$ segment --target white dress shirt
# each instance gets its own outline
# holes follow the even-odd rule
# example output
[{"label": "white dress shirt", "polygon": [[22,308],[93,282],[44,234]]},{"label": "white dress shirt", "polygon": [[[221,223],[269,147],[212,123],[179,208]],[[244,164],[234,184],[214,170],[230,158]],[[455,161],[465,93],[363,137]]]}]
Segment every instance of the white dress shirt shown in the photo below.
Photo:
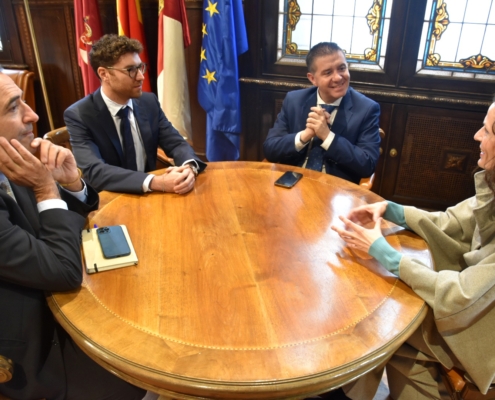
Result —
[{"label": "white dress shirt", "polygon": [[[329,104],[330,105],[337,106],[330,115],[330,118],[328,122],[330,126],[332,126],[338,111],[338,107],[342,101],[342,97]],[[295,147],[297,151],[301,151],[305,146],[307,146],[310,141],[303,143],[300,138],[301,134],[305,131],[299,131],[295,138]],[[335,135],[331,130],[327,137],[320,146],[326,151],[327,151],[334,139]],[[315,106],[322,104],[327,104],[321,98],[318,90],[317,95],[317,102]]]},{"label": "white dress shirt", "polygon": [[[129,118],[134,145],[136,153],[136,160],[138,171],[144,172],[147,161],[147,158],[142,138],[139,131],[139,127],[134,116],[132,98],[125,104],[118,104],[105,95],[102,86],[101,88],[101,95],[114,121],[119,137],[122,148],[123,146],[123,139],[120,130],[120,123],[121,119],[117,115],[120,109],[127,106],[132,110],[129,113]],[[144,193],[152,191],[149,187],[151,182],[155,175],[151,174],[148,174],[143,183],[142,188]],[[199,171],[199,166],[195,160],[191,159],[184,162],[183,165],[192,163]]]},{"label": "white dress shirt", "polygon": [[[102,97],[112,117],[119,137],[120,143],[123,149],[123,140],[120,128],[121,119],[117,114],[123,107],[128,106],[130,110],[128,115],[136,154],[136,162],[138,171],[144,172],[147,161],[147,157],[141,135],[140,134],[138,125],[134,116],[132,98],[125,104],[119,104],[109,98],[104,92],[103,88],[102,86],[101,91]],[[145,179],[142,186],[144,192],[150,192],[149,185],[154,176],[150,174]]]}]

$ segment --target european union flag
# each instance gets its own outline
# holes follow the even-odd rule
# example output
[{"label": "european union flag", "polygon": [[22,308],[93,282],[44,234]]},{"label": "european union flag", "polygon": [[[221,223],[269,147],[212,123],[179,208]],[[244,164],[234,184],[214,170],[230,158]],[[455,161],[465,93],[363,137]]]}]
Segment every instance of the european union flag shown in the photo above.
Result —
[{"label": "european union flag", "polygon": [[210,161],[238,160],[239,154],[241,123],[240,96],[239,90],[237,57],[248,49],[247,38],[242,5],[242,0],[220,0],[216,1],[204,0],[202,35],[203,35],[200,62],[200,72],[198,88],[198,98],[202,107],[207,113],[207,126],[206,157]]}]

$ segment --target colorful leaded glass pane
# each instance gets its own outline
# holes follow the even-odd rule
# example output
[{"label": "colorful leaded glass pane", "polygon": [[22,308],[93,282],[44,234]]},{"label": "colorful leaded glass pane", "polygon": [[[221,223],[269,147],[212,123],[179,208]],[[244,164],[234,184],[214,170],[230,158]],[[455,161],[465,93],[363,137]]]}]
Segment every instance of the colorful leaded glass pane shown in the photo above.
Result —
[{"label": "colorful leaded glass pane", "polygon": [[493,7],[492,0],[428,0],[426,9],[420,49],[418,54],[417,73],[422,74],[448,76],[469,79],[494,79],[491,75],[495,75],[495,42],[491,39],[495,33],[495,7]]},{"label": "colorful leaded glass pane", "polygon": [[336,42],[345,52],[351,68],[358,69],[383,70],[390,20],[390,12],[393,0],[279,0],[279,22],[278,43],[277,60],[281,63],[303,62],[310,48],[317,43],[324,41]]}]

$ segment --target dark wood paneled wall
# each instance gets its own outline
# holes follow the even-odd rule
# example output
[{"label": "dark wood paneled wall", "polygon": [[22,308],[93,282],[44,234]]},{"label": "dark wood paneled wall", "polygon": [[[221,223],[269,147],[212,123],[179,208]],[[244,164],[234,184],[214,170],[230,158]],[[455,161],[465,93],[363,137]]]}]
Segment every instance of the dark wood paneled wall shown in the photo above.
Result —
[{"label": "dark wood paneled wall", "polygon": [[[29,0],[29,6],[46,84],[53,119],[55,127],[64,126],[63,112],[70,105],[85,95],[77,59],[73,0]],[[23,0],[1,0],[2,14],[14,16],[14,20],[9,32],[12,36],[11,43],[18,43],[14,48],[18,52],[11,63],[17,65],[25,65],[37,75],[35,85],[37,110],[40,115],[38,126],[40,134],[50,130],[41,85]],[[194,148],[199,155],[205,154],[205,135],[206,117],[197,100],[196,90],[199,70],[199,58],[201,43],[202,0],[186,0],[186,5],[192,43],[186,50],[186,62],[188,66],[188,73]],[[156,93],[158,29],[158,0],[141,0],[142,13],[149,56],[149,72],[152,84],[152,88]],[[115,0],[98,0],[104,33],[117,33],[117,22]],[[4,63],[7,67],[10,63]]]},{"label": "dark wood paneled wall", "polygon": [[[421,29],[423,25],[426,0],[402,0],[393,4],[390,30],[392,34],[387,43],[387,58],[384,71],[379,73],[366,71],[351,70],[351,85],[381,105],[380,127],[387,133],[381,146],[382,152],[375,174],[374,191],[387,199],[401,203],[434,209],[442,209],[474,194],[473,172],[479,158],[479,144],[473,140],[473,135],[481,126],[495,88],[495,81],[467,80],[455,80],[416,74],[415,69]],[[258,0],[245,0],[245,9],[250,47],[249,53],[241,56],[243,68],[241,75],[244,125],[241,158],[248,160],[260,160],[264,158],[262,146],[269,130],[273,125],[287,91],[309,86],[304,64],[278,62],[276,58],[277,48],[278,2]]]}]

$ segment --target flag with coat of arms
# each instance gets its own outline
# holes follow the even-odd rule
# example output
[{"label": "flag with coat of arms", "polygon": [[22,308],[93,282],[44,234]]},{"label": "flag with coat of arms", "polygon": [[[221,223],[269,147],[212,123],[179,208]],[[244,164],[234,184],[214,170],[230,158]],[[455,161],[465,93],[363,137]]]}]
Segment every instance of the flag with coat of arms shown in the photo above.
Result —
[{"label": "flag with coat of arms", "polygon": [[81,69],[85,95],[88,95],[100,87],[100,82],[96,74],[93,70],[89,62],[89,53],[93,44],[102,36],[102,31],[100,15],[97,0],[74,0],[74,13],[78,54],[78,63]]}]

